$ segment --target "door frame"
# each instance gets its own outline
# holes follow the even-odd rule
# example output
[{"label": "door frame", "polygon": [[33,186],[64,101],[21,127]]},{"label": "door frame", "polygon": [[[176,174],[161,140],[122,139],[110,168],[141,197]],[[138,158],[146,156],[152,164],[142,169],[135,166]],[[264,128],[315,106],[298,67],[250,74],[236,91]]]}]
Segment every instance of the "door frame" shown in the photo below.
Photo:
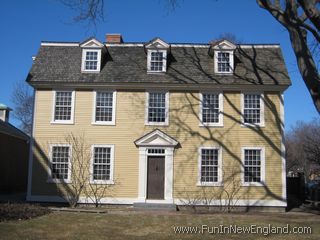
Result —
[{"label": "door frame", "polygon": [[[157,146],[153,147],[152,146],[148,147],[139,147],[139,179],[138,202],[162,203],[173,203],[173,157],[174,147],[169,146],[161,147]],[[155,200],[147,199],[147,171],[148,171],[147,167],[148,156],[164,156],[165,166],[164,173],[165,177],[164,186],[164,200]],[[151,153],[152,149],[156,149],[164,153]]]}]

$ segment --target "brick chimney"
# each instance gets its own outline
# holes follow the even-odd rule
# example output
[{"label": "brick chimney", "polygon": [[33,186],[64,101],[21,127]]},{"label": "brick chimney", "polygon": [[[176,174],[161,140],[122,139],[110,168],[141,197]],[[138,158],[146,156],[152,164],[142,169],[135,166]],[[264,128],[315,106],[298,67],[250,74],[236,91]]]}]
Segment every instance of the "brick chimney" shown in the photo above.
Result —
[{"label": "brick chimney", "polygon": [[106,42],[109,43],[123,43],[123,40],[121,34],[106,34]]}]

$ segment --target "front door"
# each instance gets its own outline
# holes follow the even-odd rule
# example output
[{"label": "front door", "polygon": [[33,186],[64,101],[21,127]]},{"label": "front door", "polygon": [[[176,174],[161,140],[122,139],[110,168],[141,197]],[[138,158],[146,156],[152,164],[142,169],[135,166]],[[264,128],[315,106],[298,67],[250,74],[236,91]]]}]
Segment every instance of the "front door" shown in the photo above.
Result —
[{"label": "front door", "polygon": [[147,199],[164,199],[164,179],[165,157],[163,156],[149,156],[148,159],[147,183]]}]

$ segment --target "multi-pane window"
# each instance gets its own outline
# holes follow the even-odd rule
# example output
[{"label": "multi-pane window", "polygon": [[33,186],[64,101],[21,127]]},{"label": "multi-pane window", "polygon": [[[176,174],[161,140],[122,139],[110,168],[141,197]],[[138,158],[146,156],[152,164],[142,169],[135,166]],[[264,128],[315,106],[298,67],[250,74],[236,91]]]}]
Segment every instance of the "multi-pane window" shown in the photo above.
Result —
[{"label": "multi-pane window", "polygon": [[112,148],[110,147],[94,147],[93,150],[92,179],[94,181],[107,181],[112,180],[111,177],[111,162]]},{"label": "multi-pane window", "polygon": [[202,94],[202,104],[201,102],[202,108],[202,123],[205,124],[215,123],[219,123],[219,94]]},{"label": "multi-pane window", "polygon": [[261,95],[257,94],[244,94],[244,104],[243,102],[244,108],[243,116],[244,120],[244,123],[253,124],[260,124],[261,122]]},{"label": "multi-pane window", "polygon": [[113,120],[113,100],[114,102],[113,95],[115,93],[111,92],[96,92],[96,99],[95,118],[95,122],[112,122]]},{"label": "multi-pane window", "polygon": [[69,173],[70,165],[69,167],[70,161],[70,147],[68,146],[52,146],[51,153],[51,178],[53,179],[64,180],[68,180],[69,178]]},{"label": "multi-pane window", "polygon": [[165,71],[165,55],[166,55],[165,51],[158,51],[154,50],[149,52],[149,71],[156,72],[161,72]]},{"label": "multi-pane window", "polygon": [[72,91],[56,91],[55,94],[55,104],[54,117],[54,121],[71,121],[72,119],[72,107],[73,95]]},{"label": "multi-pane window", "polygon": [[219,149],[215,149],[211,148],[213,149],[201,149],[201,174],[200,178],[202,183],[217,183],[219,180],[218,172],[219,170]]},{"label": "multi-pane window", "polygon": [[231,72],[230,61],[230,53],[228,52],[218,52],[217,55],[217,62],[218,72],[222,73],[226,73]]},{"label": "multi-pane window", "polygon": [[147,95],[149,95],[148,100],[148,122],[151,123],[166,123],[167,112],[166,99],[166,93],[158,92],[151,92]]},{"label": "multi-pane window", "polygon": [[96,51],[86,51],[85,56],[85,62],[84,69],[87,70],[97,70],[98,68],[98,52]]},{"label": "multi-pane window", "polygon": [[244,152],[244,182],[247,183],[257,182],[261,182],[261,178],[262,154],[261,149],[245,149]]}]

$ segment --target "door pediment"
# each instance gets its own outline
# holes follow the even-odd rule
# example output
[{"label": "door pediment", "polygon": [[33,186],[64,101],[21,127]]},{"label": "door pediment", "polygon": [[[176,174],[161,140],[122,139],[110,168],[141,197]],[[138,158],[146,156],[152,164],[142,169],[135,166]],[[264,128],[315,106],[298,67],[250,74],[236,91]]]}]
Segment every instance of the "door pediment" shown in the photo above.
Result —
[{"label": "door pediment", "polygon": [[178,143],[175,139],[163,132],[158,129],[153,130],[153,131],[146,134],[134,142],[136,146],[140,147],[142,146],[146,147],[151,146],[160,146],[167,147],[169,146],[174,147],[179,144]]}]

